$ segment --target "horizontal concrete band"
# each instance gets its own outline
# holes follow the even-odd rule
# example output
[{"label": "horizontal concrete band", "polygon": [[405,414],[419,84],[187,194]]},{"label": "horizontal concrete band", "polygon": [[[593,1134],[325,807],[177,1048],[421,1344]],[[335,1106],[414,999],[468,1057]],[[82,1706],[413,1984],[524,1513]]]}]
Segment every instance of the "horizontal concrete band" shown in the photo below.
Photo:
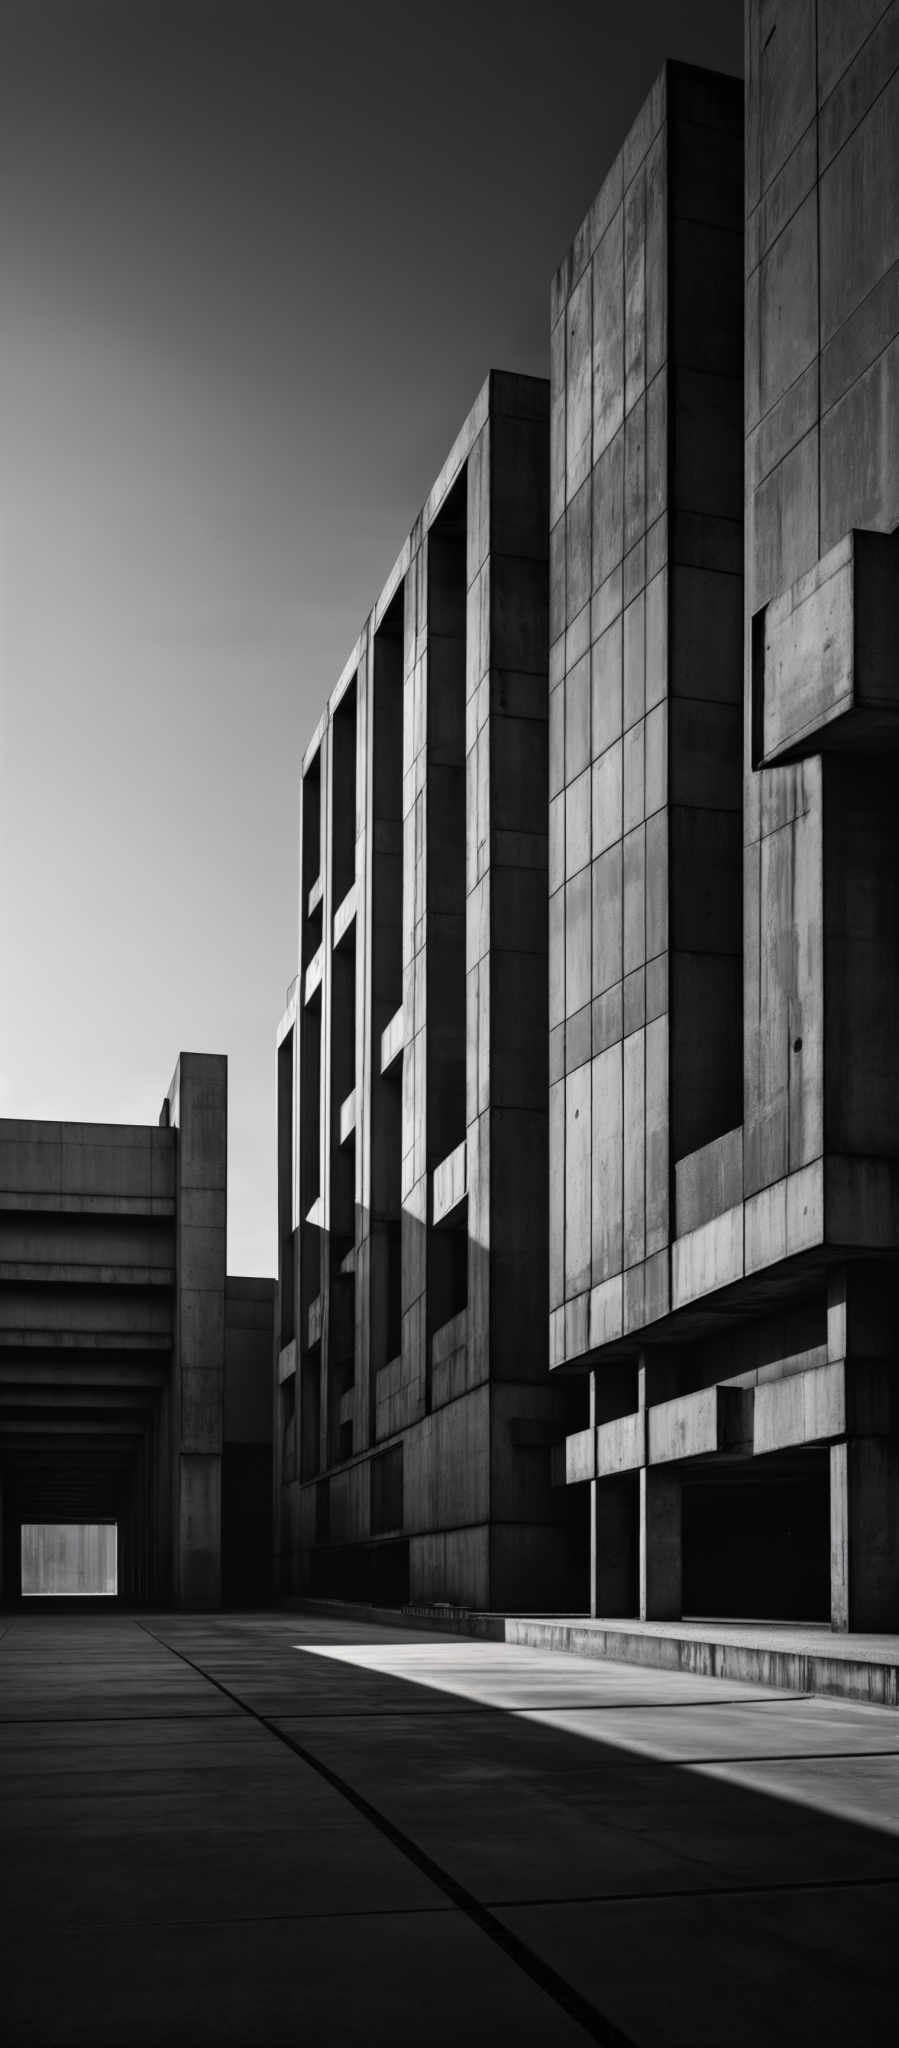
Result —
[{"label": "horizontal concrete band", "polygon": [[884,1706],[899,1706],[899,1636],[833,1637],[827,1628],[757,1627],[719,1623],[645,1623],[576,1617],[552,1618],[478,1613],[442,1607],[390,1609],[349,1603],[304,1601],[284,1603],[301,1611],[369,1621],[377,1624],[465,1636],[578,1656],[687,1672],[706,1678],[761,1685],[778,1690],[838,1697]]},{"label": "horizontal concrete band", "polygon": [[836,1441],[849,1434],[880,1435],[890,1430],[892,1412],[889,1367],[870,1363],[847,1366],[845,1359],[753,1387],[716,1384],[630,1413],[567,1437],[565,1448],[565,1477],[567,1484],[578,1484],[641,1467],[736,1452],[759,1456],[805,1444]]}]

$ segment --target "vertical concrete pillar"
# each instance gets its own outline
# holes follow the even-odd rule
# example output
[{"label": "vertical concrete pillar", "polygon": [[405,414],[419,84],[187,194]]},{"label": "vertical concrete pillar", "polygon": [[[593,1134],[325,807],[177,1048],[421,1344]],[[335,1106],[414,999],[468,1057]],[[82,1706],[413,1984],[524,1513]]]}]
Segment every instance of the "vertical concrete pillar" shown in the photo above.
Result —
[{"label": "vertical concrete pillar", "polygon": [[832,1445],[830,1455],[831,1510],[831,1625],[834,1630],[896,1631],[899,1627],[899,1446],[891,1437],[853,1438]]},{"label": "vertical concrete pillar", "polygon": [[[644,1463],[639,1475],[639,1610],[641,1620],[680,1619],[682,1608],[683,1563],[682,1550],[682,1493],[679,1469],[671,1465],[648,1465],[648,1429],[644,1444]],[[638,1404],[645,1417],[651,1402],[669,1398],[677,1391],[677,1360],[668,1353],[656,1359],[643,1356],[638,1373]]]},{"label": "vertical concrete pillar", "polygon": [[593,1483],[592,1490],[595,1502],[593,1558],[595,1562],[595,1605],[591,1611],[606,1617],[632,1616],[636,1612],[637,1490],[633,1473],[627,1473]]},{"label": "vertical concrete pillar", "polygon": [[899,1446],[892,1423],[891,1372],[896,1353],[896,1298],[892,1271],[867,1260],[832,1268],[828,1275],[827,1312],[828,1361],[845,1361],[846,1439],[830,1447],[831,1543],[831,1624],[835,1630],[894,1630],[899,1627]]},{"label": "vertical concrete pillar", "polygon": [[[588,1574],[589,1608],[591,1616],[596,1617],[600,1614],[599,1597],[598,1511],[599,1507],[599,1483],[595,1478],[588,1482]],[[594,1444],[593,1470],[596,1466],[595,1435],[597,1410],[596,1387],[596,1374],[591,1372],[588,1379],[588,1424]]]},{"label": "vertical concrete pillar", "polygon": [[656,1467],[643,1466],[639,1475],[639,1595],[641,1620],[679,1619],[682,1611],[682,1515],[681,1480],[676,1468],[665,1465]]},{"label": "vertical concrete pillar", "polygon": [[176,1606],[214,1609],[221,1604],[221,1469],[224,1387],[224,1310],[226,1255],[227,1065],[225,1056],[181,1053],[169,1093],[169,1123],[177,1130],[176,1175],[176,1284],[171,1415],[172,1425],[172,1465],[173,1593]]}]

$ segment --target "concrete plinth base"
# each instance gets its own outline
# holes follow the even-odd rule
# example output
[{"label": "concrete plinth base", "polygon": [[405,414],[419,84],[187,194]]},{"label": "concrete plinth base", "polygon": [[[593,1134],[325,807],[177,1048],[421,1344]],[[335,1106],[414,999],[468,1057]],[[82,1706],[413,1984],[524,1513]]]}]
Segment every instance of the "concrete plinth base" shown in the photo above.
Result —
[{"label": "concrete plinth base", "polygon": [[839,1697],[886,1706],[899,1706],[899,1635],[844,1635],[822,1626],[711,1621],[648,1622],[595,1619],[583,1616],[561,1617],[486,1614],[451,1608],[381,1609],[324,1602],[297,1601],[285,1603],[304,1610],[451,1634],[461,1634],[528,1647],[679,1671],[741,1683],[756,1683],[778,1690]]}]

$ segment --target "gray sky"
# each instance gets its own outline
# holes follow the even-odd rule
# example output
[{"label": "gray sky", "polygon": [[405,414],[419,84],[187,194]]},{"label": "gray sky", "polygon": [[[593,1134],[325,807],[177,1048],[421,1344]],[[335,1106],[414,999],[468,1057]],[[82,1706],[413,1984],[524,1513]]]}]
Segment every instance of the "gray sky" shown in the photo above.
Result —
[{"label": "gray sky", "polygon": [[572,4],[574,0],[330,0],[324,8],[264,0],[0,0],[0,1115],[154,1121],[180,1048],[230,1054],[230,1270],[275,1271],[273,1035],[295,967],[297,773],[300,753],[365,616],[489,366],[546,374],[548,281],[665,55],[741,70],[740,0]]}]

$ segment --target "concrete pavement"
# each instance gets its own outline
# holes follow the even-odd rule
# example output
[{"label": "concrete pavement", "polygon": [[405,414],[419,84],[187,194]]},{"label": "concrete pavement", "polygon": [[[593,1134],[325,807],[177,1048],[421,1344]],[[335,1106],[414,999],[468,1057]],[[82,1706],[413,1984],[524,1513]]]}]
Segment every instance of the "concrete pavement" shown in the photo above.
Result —
[{"label": "concrete pavement", "polygon": [[894,1934],[899,1896],[899,1718],[892,1710],[499,1644],[301,1614],[199,1616],[54,1613],[9,1617],[0,1644],[0,1788],[5,1894],[4,2033],[10,2044],[214,2044],[483,2042],[685,2044],[830,2043],[871,2040],[899,1987]]}]

